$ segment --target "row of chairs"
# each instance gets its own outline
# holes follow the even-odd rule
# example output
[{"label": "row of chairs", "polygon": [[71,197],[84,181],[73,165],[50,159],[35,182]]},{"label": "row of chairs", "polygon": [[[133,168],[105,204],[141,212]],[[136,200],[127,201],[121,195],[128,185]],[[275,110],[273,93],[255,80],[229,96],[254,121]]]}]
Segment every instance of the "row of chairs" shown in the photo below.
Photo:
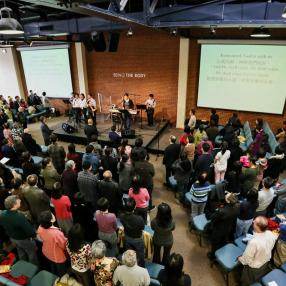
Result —
[{"label": "row of chairs", "polygon": [[[28,279],[28,286],[53,286],[55,281],[58,277],[55,275],[47,271],[43,270],[39,271],[39,267],[31,263],[22,260],[18,260],[11,268],[11,270],[10,275],[16,278],[22,276],[26,276]],[[0,285],[15,286],[19,286],[21,285],[12,281],[7,278],[0,275]]]}]

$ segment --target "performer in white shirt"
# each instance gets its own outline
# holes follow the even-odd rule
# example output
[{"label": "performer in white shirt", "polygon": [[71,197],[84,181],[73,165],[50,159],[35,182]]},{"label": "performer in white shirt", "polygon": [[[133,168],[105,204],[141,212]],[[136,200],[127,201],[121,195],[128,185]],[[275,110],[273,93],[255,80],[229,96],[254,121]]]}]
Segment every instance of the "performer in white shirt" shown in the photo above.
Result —
[{"label": "performer in white shirt", "polygon": [[96,125],[96,115],[97,107],[95,99],[94,99],[90,93],[88,94],[87,95],[87,100],[88,110],[88,114],[89,118],[93,119],[93,125]]},{"label": "performer in white shirt", "polygon": [[154,98],[154,95],[153,94],[149,94],[149,98],[147,99],[145,103],[146,107],[148,123],[148,126],[153,126],[154,122],[153,123],[154,111],[156,106],[156,102]]},{"label": "performer in white shirt", "polygon": [[253,222],[254,235],[252,239],[248,243],[246,248],[242,256],[238,257],[238,259],[243,266],[244,266],[241,278],[240,286],[247,286],[259,281],[260,278],[266,274],[269,270],[268,264],[271,258],[272,254],[272,249],[274,248],[277,237],[272,232],[268,230],[268,223],[267,218],[262,216],[257,216]]},{"label": "performer in white shirt", "polygon": [[88,108],[87,102],[85,98],[85,97],[84,93],[82,93],[80,94],[81,106],[82,114],[84,115],[84,119],[87,124],[87,106]]},{"label": "performer in white shirt", "polygon": [[80,100],[79,95],[78,93],[74,93],[73,97],[71,99],[72,106],[75,116],[76,123],[80,123],[81,114],[81,110],[82,106],[81,99]]}]

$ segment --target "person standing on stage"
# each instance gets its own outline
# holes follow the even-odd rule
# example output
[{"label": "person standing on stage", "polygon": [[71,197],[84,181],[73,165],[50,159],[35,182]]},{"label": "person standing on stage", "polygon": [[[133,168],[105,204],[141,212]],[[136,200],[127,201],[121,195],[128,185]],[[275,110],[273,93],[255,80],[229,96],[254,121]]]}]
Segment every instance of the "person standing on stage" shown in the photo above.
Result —
[{"label": "person standing on stage", "polygon": [[81,99],[79,97],[78,93],[74,93],[74,95],[71,100],[72,106],[75,116],[76,123],[80,123],[81,117]]},{"label": "person standing on stage", "polygon": [[95,99],[94,99],[90,93],[87,96],[88,113],[90,119],[91,118],[93,120],[93,124],[96,125],[96,115],[97,107]]},{"label": "person standing on stage", "polygon": [[129,98],[129,94],[127,93],[125,93],[123,99],[122,104],[123,102],[123,108],[128,111],[127,112],[123,114],[124,120],[124,126],[126,129],[130,129],[132,120],[131,114],[129,112],[130,109],[134,109],[134,105],[133,101]]},{"label": "person standing on stage", "polygon": [[82,114],[84,115],[85,124],[87,121],[87,107],[88,109],[87,100],[86,101],[85,96],[82,92],[80,95],[81,105]]},{"label": "person standing on stage", "polygon": [[154,110],[156,106],[156,102],[154,98],[154,95],[153,94],[149,94],[149,99],[145,102],[147,114],[148,122],[148,126],[153,126],[154,124],[153,125]]}]

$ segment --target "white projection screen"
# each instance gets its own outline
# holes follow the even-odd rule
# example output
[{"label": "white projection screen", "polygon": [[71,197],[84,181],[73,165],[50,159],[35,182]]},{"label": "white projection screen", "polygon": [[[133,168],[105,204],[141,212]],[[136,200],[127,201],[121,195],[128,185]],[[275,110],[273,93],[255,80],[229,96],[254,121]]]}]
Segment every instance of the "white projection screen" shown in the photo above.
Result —
[{"label": "white projection screen", "polygon": [[282,114],[284,109],[286,94],[286,90],[285,86],[286,80],[286,46],[280,45],[261,45],[239,44],[202,44],[201,49],[199,84],[197,106],[201,107],[216,108],[244,111],[249,111],[276,114]]},{"label": "white projection screen", "polygon": [[32,90],[40,96],[44,90],[47,94],[47,97],[52,98],[69,98],[72,91],[72,86],[70,66],[68,45],[63,45],[63,46],[22,48],[20,49],[26,82],[28,90]]}]

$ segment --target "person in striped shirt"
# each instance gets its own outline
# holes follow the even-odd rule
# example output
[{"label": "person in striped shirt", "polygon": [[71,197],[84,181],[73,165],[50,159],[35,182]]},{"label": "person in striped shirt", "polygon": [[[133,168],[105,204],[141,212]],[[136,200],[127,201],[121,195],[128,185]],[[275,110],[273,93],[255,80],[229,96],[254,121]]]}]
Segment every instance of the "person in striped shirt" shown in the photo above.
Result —
[{"label": "person in striped shirt", "polygon": [[204,211],[208,196],[208,194],[211,190],[210,184],[208,181],[208,175],[206,171],[202,172],[198,175],[198,179],[192,186],[190,191],[191,193],[191,201],[192,199],[191,208],[191,222],[194,217],[203,213]]}]

